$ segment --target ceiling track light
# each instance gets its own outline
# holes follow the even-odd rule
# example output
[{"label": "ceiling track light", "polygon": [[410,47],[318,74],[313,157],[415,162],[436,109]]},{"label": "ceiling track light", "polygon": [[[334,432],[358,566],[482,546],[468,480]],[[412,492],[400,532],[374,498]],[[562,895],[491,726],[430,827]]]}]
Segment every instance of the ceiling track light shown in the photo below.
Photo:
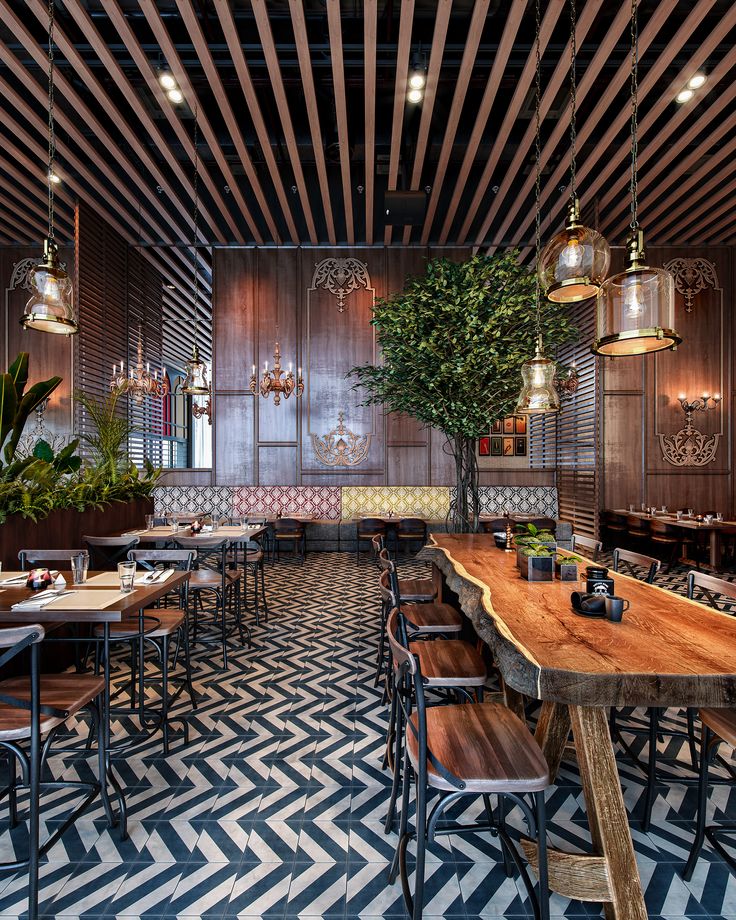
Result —
[{"label": "ceiling track light", "polygon": [[170,72],[164,70],[159,72],[159,83],[164,90],[169,91],[177,88],[177,82]]},{"label": "ceiling track light", "polygon": [[686,88],[681,90],[676,97],[676,103],[683,104],[689,101],[693,98],[694,94],[693,90]]},{"label": "ceiling track light", "polygon": [[415,88],[409,90],[407,94],[407,99],[411,104],[416,104],[422,101],[424,95],[421,89]]},{"label": "ceiling track light", "polygon": [[687,84],[689,89],[694,90],[701,88],[705,83],[707,79],[706,75],[702,72],[698,72],[691,77]]},{"label": "ceiling track light", "polygon": [[179,88],[174,88],[167,91],[167,96],[170,101],[175,104],[181,104],[184,100],[183,94]]},{"label": "ceiling track light", "polygon": [[427,64],[426,57],[420,50],[413,54],[407,83],[408,87],[407,98],[409,102],[416,104],[422,100],[426,86],[427,78]]}]

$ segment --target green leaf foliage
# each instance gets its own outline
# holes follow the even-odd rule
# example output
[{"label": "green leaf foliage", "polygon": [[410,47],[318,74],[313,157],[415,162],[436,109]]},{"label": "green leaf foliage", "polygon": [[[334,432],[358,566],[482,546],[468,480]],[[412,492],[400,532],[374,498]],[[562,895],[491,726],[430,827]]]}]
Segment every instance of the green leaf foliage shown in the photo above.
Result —
[{"label": "green leaf foliage", "polygon": [[[521,383],[520,369],[523,362],[534,355],[536,341],[535,322],[536,299],[534,274],[518,262],[517,250],[488,257],[478,255],[459,263],[444,259],[429,260],[424,276],[407,279],[403,291],[376,303],[373,319],[383,364],[379,366],[365,365],[351,371],[365,395],[365,404],[382,404],[388,411],[405,412],[427,425],[442,430],[450,438],[476,438],[487,433],[491,420],[513,414]],[[565,310],[543,299],[541,306],[543,340],[548,353],[553,355],[555,347],[576,337]]]}]

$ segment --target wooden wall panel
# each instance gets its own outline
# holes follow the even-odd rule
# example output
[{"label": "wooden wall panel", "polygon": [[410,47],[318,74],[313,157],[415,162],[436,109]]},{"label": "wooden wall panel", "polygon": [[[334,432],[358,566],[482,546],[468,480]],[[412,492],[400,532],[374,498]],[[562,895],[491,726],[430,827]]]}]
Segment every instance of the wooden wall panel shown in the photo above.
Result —
[{"label": "wooden wall panel", "polygon": [[255,459],[254,420],[254,399],[252,394],[221,393],[216,394],[215,413],[215,438],[213,454],[214,475],[213,482],[218,485],[244,485],[258,483]]},{"label": "wooden wall panel", "polygon": [[255,330],[257,275],[257,255],[254,249],[237,249],[215,248],[213,252],[213,304],[217,305],[213,312],[213,375],[215,392],[248,392],[252,365],[260,359],[256,346],[257,339]]}]

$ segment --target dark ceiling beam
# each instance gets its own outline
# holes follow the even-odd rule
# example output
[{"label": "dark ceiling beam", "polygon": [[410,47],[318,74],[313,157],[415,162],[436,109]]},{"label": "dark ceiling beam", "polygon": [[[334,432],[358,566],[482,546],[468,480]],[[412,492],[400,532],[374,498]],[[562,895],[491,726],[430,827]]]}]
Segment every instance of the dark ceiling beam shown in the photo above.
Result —
[{"label": "dark ceiling beam", "polygon": [[377,16],[377,0],[364,0],[364,96],[365,192],[365,236],[367,244],[372,245],[374,237],[375,152],[376,120]]}]

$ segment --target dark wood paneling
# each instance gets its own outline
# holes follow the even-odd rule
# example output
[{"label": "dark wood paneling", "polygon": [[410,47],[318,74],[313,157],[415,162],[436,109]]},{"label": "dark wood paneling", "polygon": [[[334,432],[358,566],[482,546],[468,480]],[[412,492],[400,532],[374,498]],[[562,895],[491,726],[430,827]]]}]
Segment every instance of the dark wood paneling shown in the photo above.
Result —
[{"label": "dark wood paneling", "polygon": [[236,394],[219,392],[216,401],[215,427],[216,435],[213,454],[214,483],[218,485],[246,485],[258,482],[255,460],[254,421],[254,405],[255,399],[252,394]]},{"label": "dark wood paneling", "polygon": [[297,455],[297,444],[289,445],[260,445],[258,454],[259,464],[259,485],[294,485],[298,483]]},{"label": "dark wood paneling", "polygon": [[258,361],[255,327],[257,273],[257,255],[254,249],[218,249],[213,250],[213,340],[214,354],[213,365],[214,387],[216,393],[231,391],[243,392],[248,390],[252,365]]}]

